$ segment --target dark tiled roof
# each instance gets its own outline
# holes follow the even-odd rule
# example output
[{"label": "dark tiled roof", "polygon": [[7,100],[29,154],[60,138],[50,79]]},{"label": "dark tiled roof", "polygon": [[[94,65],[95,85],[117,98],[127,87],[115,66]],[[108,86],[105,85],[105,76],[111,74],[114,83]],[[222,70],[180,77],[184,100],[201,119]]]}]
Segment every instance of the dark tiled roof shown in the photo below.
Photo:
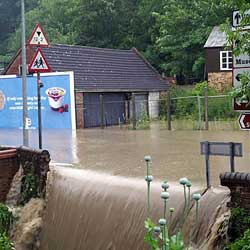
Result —
[{"label": "dark tiled roof", "polygon": [[145,61],[135,49],[127,50],[108,49],[79,46],[61,45],[52,45],[51,47],[42,49],[49,64],[54,72],[57,71],[74,71],[75,81],[75,90],[94,91],[128,91],[132,90],[136,91],[143,90],[141,91],[166,90],[169,86],[152,67],[147,61]]}]

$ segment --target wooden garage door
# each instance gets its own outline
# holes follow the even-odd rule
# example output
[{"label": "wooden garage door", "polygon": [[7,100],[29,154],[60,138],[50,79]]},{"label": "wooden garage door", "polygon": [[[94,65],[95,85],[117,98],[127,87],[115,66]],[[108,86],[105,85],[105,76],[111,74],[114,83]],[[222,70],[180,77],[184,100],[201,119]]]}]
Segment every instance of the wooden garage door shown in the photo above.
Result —
[{"label": "wooden garage door", "polygon": [[84,93],[84,126],[85,128],[92,127],[99,127],[101,124],[101,117],[100,94],[104,95],[103,96],[104,106],[104,125],[107,126],[115,125],[119,124],[119,120],[123,124],[125,120],[125,94],[123,93]]}]

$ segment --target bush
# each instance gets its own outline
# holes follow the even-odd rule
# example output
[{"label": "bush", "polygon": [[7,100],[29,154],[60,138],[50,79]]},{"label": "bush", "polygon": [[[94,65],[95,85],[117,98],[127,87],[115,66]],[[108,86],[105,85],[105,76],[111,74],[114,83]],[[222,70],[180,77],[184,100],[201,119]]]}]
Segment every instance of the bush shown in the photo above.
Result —
[{"label": "bush", "polygon": [[[200,96],[200,109],[202,118],[204,121],[204,97],[205,87],[207,87],[207,82],[203,82],[196,84],[193,88],[189,89],[181,89],[175,87],[171,89],[171,112],[174,119],[190,119],[196,121],[198,120],[199,109],[198,104],[198,96]],[[229,120],[238,116],[233,110],[232,105],[232,99],[229,95],[228,97],[213,98],[209,98],[209,108],[208,117],[210,121],[217,120]],[[160,117],[165,117],[167,112],[166,107],[167,100],[165,97],[160,103]],[[208,87],[208,96],[216,96],[221,95],[215,88]],[[226,95],[230,92],[230,88],[222,94]],[[179,98],[183,96],[184,98]],[[185,97],[190,97],[186,99]]]},{"label": "bush", "polygon": [[0,234],[8,233],[11,226],[14,220],[14,217],[5,204],[0,203]]},{"label": "bush", "polygon": [[0,234],[0,250],[15,250],[14,245],[10,240],[6,234],[7,233],[2,233],[4,234]]},{"label": "bush", "polygon": [[249,229],[245,231],[243,236],[237,240],[233,243],[228,246],[228,250],[250,250],[250,231]]}]

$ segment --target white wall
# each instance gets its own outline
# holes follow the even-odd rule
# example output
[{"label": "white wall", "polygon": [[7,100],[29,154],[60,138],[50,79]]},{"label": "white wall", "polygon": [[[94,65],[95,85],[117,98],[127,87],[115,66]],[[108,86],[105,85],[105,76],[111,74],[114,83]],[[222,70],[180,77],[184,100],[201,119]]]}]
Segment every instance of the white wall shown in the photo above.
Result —
[{"label": "white wall", "polygon": [[159,107],[160,93],[158,92],[149,92],[148,99],[149,110],[149,114],[150,118],[155,119],[153,118],[158,118],[159,116],[159,109],[160,105]]}]

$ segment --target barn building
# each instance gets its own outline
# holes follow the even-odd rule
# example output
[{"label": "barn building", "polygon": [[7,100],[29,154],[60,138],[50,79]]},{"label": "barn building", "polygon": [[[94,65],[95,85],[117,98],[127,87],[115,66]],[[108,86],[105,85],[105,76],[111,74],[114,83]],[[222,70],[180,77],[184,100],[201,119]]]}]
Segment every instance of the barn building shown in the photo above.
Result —
[{"label": "barn building", "polygon": [[[132,116],[131,99],[132,93],[135,93],[136,112],[137,118],[143,112],[147,112],[153,119],[159,115],[159,103],[160,93],[168,90],[169,85],[135,48],[128,50],[110,49],[56,44],[42,50],[53,72],[74,71],[76,110],[76,118],[77,128],[95,127],[100,126],[101,122],[100,112],[101,108],[100,101],[100,95],[102,96],[104,105],[104,121],[105,125],[115,125],[120,123],[124,123]],[[20,74],[21,56],[21,49],[5,69],[3,74]],[[31,62],[36,49],[27,47],[27,62]]]},{"label": "barn building", "polygon": [[221,31],[219,26],[215,26],[211,32],[204,46],[205,52],[205,69],[208,81],[210,86],[216,87],[218,90],[222,90],[232,86],[232,63],[233,65],[232,51],[225,48],[227,43],[227,39],[225,33]]}]

